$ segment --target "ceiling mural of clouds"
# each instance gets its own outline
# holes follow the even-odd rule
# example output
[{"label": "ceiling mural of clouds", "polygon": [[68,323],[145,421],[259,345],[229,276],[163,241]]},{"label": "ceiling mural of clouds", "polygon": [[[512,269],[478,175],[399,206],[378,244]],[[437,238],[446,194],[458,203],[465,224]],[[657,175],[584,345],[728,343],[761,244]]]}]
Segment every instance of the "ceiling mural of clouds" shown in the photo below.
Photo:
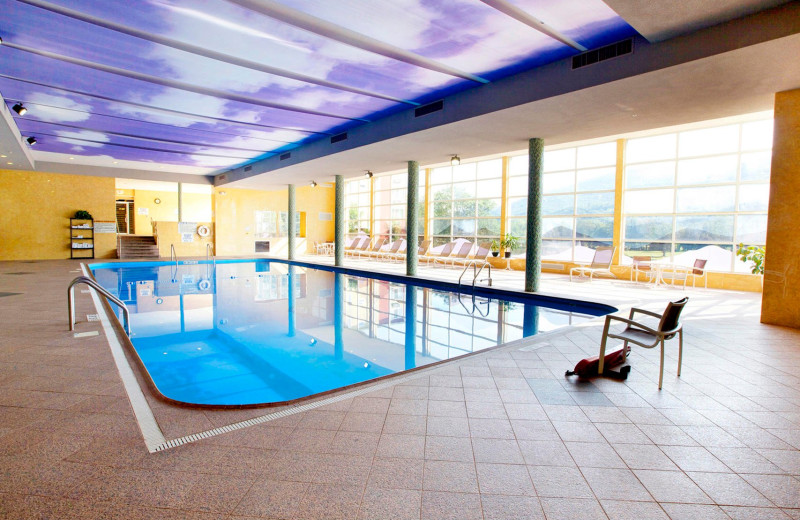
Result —
[{"label": "ceiling mural of clouds", "polygon": [[[88,155],[172,165],[195,166],[210,173],[266,157],[379,117],[460,90],[475,87],[513,73],[620,40],[635,32],[600,0],[242,0],[0,0],[4,17],[0,32],[0,92],[9,106],[22,101],[30,110],[15,120],[23,136],[37,136],[36,150],[71,155]],[[542,22],[562,39],[536,29],[508,14],[511,10]]]}]

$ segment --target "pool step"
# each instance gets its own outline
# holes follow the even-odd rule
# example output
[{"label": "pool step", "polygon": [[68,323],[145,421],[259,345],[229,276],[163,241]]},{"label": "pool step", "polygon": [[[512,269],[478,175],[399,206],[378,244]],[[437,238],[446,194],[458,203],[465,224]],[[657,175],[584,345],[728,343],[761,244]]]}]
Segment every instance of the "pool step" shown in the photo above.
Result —
[{"label": "pool step", "polygon": [[118,246],[117,251],[119,259],[131,259],[135,258],[139,259],[146,258],[155,259],[159,258],[159,252],[154,237],[150,236],[126,235],[118,235]]}]

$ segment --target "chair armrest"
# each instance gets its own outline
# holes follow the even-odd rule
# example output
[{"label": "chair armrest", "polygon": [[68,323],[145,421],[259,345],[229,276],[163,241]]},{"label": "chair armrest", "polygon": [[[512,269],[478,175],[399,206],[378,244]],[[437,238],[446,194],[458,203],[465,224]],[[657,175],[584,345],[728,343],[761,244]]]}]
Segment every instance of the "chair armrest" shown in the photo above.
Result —
[{"label": "chair armrest", "polygon": [[606,321],[607,325],[611,320],[619,321],[627,324],[636,328],[655,335],[661,335],[662,333],[645,325],[630,319],[623,318],[618,316],[610,315],[606,315]]},{"label": "chair armrest", "polygon": [[631,319],[633,318],[635,313],[640,313],[648,315],[657,318],[662,318],[662,315],[654,312],[643,309],[637,308],[631,308],[629,318]]}]

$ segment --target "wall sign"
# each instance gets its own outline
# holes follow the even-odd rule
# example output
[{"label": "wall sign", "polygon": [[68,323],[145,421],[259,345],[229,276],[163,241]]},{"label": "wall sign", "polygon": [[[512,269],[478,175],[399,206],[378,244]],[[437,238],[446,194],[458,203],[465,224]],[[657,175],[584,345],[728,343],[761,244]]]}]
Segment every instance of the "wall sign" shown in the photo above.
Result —
[{"label": "wall sign", "polygon": [[94,234],[109,234],[116,233],[117,229],[116,228],[117,224],[113,221],[94,221]]}]

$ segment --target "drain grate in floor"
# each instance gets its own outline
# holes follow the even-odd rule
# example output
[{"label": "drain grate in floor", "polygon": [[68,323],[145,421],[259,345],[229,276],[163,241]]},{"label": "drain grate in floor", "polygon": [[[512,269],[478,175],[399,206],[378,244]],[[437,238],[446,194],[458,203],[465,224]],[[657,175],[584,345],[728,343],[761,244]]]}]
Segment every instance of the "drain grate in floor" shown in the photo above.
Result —
[{"label": "drain grate in floor", "polygon": [[0,292],[0,297],[4,297],[22,294],[24,293],[6,292]]}]

